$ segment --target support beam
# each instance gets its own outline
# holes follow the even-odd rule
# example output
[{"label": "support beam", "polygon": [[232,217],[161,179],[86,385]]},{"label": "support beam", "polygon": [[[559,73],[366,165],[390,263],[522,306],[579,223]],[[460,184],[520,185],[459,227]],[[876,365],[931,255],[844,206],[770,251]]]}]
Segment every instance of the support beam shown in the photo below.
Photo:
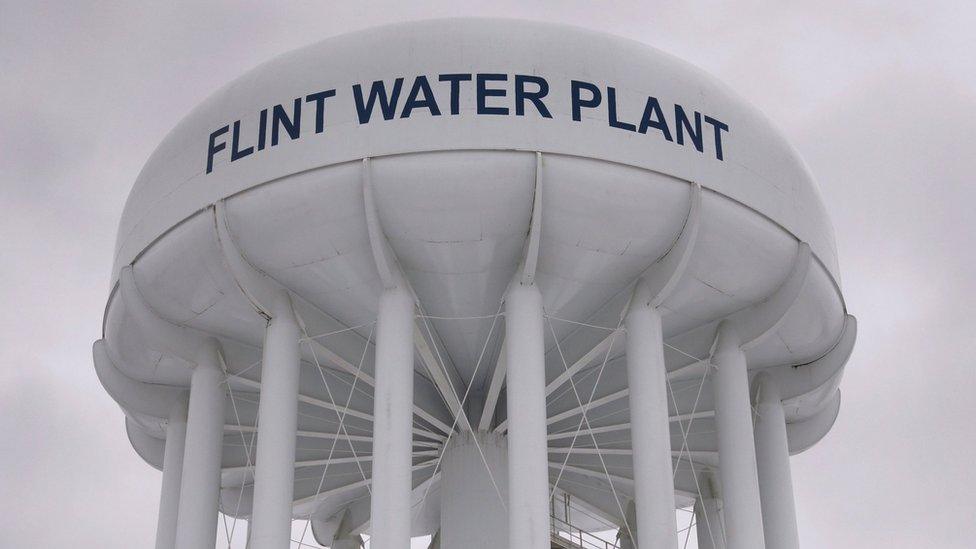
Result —
[{"label": "support beam", "polygon": [[[346,408],[305,394],[299,394],[298,399],[299,402],[320,408],[329,410],[367,421],[373,422],[375,417],[371,414],[350,408]],[[415,427],[411,430],[416,435],[428,438],[437,441],[445,441],[446,437],[429,430]],[[253,380],[237,374],[234,379],[242,385],[260,390],[261,384],[259,381]]]},{"label": "support beam", "polygon": [[[331,457],[333,458],[300,460],[293,463],[295,469],[333,465],[370,462],[374,460],[372,454],[360,454],[355,456]],[[248,465],[225,467],[222,470],[223,473],[246,473],[249,469]],[[421,451],[413,452],[413,457],[436,457],[441,454],[438,450]]]},{"label": "support beam", "polygon": [[721,511],[721,501],[713,498],[697,498],[694,508],[696,519],[696,527],[697,541],[699,549],[726,549]]},{"label": "support beam", "polygon": [[642,280],[639,284],[625,321],[627,329],[627,364],[635,488],[636,535],[638,548],[677,548],[674,509],[673,472],[671,466],[670,428],[668,416],[668,395],[661,318],[657,310],[650,305],[648,290]]},{"label": "support beam", "polygon": [[503,340],[499,354],[492,375],[488,391],[486,396],[481,418],[479,422],[478,429],[482,431],[486,431],[490,429],[495,412],[502,387],[506,376],[507,368],[507,354],[505,342]]},{"label": "support beam", "polygon": [[[436,356],[432,346],[436,344],[433,340],[428,338],[427,330],[433,336],[433,328],[429,326],[421,327],[419,322],[415,322],[414,329],[414,345],[423,364],[431,379],[451,413],[458,418],[458,425],[462,431],[471,431],[471,426],[466,414],[462,408],[461,399],[457,389],[462,386],[460,378],[456,376],[451,376],[452,370],[448,370],[447,366]],[[450,432],[450,426],[444,424],[445,432]]]},{"label": "support beam", "polygon": [[268,325],[265,339],[258,413],[258,424],[262,426],[257,438],[257,447],[253,512],[250,527],[251,541],[253,549],[288,549],[290,542],[294,481],[300,365],[299,337],[300,331],[289,295],[279,290],[271,306],[272,317]]},{"label": "support beam", "polygon": [[166,427],[166,440],[164,450],[162,478],[156,537],[156,549],[176,549],[176,537],[183,464],[187,426],[187,401],[185,396],[175,402],[170,411]]},{"label": "support beam", "polygon": [[504,436],[482,432],[466,433],[454,436],[445,450],[441,464],[440,503],[440,541],[442,549],[505,549],[508,538],[508,517],[504,500],[508,491],[506,485],[507,455]]},{"label": "support beam", "polygon": [[506,301],[506,346],[508,369],[507,400],[508,418],[519,417],[509,425],[508,470],[509,500],[509,548],[548,549],[550,541],[548,501],[548,478],[546,444],[545,376],[542,297],[536,285],[524,285],[517,278],[511,285]]},{"label": "support beam", "polygon": [[719,327],[712,355],[712,361],[717,369],[714,379],[715,418],[719,453],[722,493],[724,502],[726,531],[728,549],[764,549],[763,526],[753,434],[746,359],[741,347],[739,336],[731,322],[723,321]]},{"label": "support beam", "polygon": [[[317,334],[343,331],[349,328],[308,301],[303,299],[276,279],[257,269],[246,260],[234,241],[228,222],[226,201],[222,200],[214,205],[215,231],[222,254],[229,269],[241,292],[258,314],[270,319],[273,315],[272,307],[276,294],[286,290],[290,295],[299,325],[308,332],[309,337],[305,339],[312,356],[306,358],[315,362],[322,361],[357,378],[359,382],[370,387],[375,387],[375,379],[356,365],[316,338]],[[445,434],[450,431],[449,426],[429,412],[415,405],[413,413]],[[367,341],[353,331],[349,331],[359,345],[369,345]],[[350,353],[350,349],[345,349],[346,354]]]},{"label": "support beam", "polygon": [[583,355],[552,381],[547,384],[545,393],[547,397],[567,382],[584,368],[606,354],[612,343],[620,333],[616,330],[610,333]]},{"label": "support beam", "polygon": [[754,382],[756,398],[755,441],[760,495],[766,546],[771,549],[799,549],[799,544],[785,417],[778,385],[770,376],[760,374]]},{"label": "support beam", "polygon": [[568,431],[557,433],[549,434],[547,438],[549,441],[578,437],[588,437],[592,435],[611,432],[630,430],[631,426],[630,422],[621,424],[590,428],[583,428],[578,431],[575,429]]},{"label": "support beam", "polygon": [[505,302],[506,316],[505,348],[507,368],[507,418],[518,417],[518,421],[512,421],[508,430],[508,506],[509,526],[508,547],[512,549],[550,549],[551,538],[548,501],[549,497],[545,378],[544,320],[541,294],[534,282],[541,244],[543,179],[542,174],[542,154],[537,152],[534,200],[528,236],[524,244],[522,260],[517,273],[509,287]]},{"label": "support beam", "polygon": [[376,371],[376,382],[374,405],[374,435],[373,452],[374,458],[371,515],[374,527],[370,545],[374,549],[403,549],[410,545],[410,515],[413,385],[413,331],[414,303],[410,293],[402,286],[384,289],[380,299],[377,324]]},{"label": "support beam", "polygon": [[630,393],[630,388],[625,388],[593,400],[581,406],[578,405],[570,409],[547,418],[546,423],[550,425],[581,414],[588,411],[624,398],[628,397]]},{"label": "support beam", "polygon": [[224,378],[217,342],[211,339],[199,351],[191,379],[186,440],[181,484],[176,547],[183,549],[212,549],[216,542],[217,516],[220,485],[220,471],[223,436],[225,390],[222,382]]},{"label": "support beam", "polygon": [[[347,492],[368,486],[373,484],[373,477],[352,482],[349,484],[327,490],[298,499],[293,502],[294,514],[298,516],[307,516],[310,511],[304,507],[313,502],[327,501],[329,497],[334,497]],[[420,470],[434,467],[437,463],[436,458],[413,465],[410,469],[411,473]],[[359,531],[358,527],[353,531]]]}]

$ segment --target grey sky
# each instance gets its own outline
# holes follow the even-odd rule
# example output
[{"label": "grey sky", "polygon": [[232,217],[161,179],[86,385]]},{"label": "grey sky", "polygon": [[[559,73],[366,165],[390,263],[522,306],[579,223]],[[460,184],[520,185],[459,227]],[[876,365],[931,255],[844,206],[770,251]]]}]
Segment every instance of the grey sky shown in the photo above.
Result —
[{"label": "grey sky", "polygon": [[187,111],[224,83],[268,58],[330,35],[390,22],[457,15],[495,15],[569,23],[627,36],[661,48],[708,70],[766,112],[784,131],[811,166],[837,230],[843,287],[850,311],[860,319],[859,342],[844,379],[842,413],[832,432],[817,446],[792,460],[802,542],[809,548],[970,548],[976,536],[976,428],[976,372],[972,358],[976,353],[976,212],[976,4],[969,2],[735,2],[535,2],[440,2],[328,3],[30,2],[0,0],[0,299],[7,311],[0,320],[0,547],[149,547],[154,535],[159,475],[135,456],[124,435],[121,411],[99,385],[91,365],[90,344],[99,337],[116,227],[128,189],[151,150]]}]

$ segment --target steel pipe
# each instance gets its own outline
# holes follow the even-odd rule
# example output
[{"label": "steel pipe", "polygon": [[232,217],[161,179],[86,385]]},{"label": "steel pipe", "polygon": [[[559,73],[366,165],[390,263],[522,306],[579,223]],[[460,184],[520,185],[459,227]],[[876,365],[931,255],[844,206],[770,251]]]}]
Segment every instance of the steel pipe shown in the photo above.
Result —
[{"label": "steel pipe", "polygon": [[723,321],[719,326],[711,360],[716,369],[713,386],[715,405],[715,420],[718,443],[727,545],[728,549],[764,549],[763,525],[752,423],[746,358],[740,346],[740,338],[731,322]]},{"label": "steel pipe", "polygon": [[183,464],[187,426],[187,398],[177,399],[170,411],[166,427],[166,440],[164,448],[163,466],[156,536],[156,549],[175,549]]},{"label": "steel pipe", "polygon": [[625,319],[627,331],[626,348],[633,456],[636,521],[635,532],[638,547],[651,548],[677,548],[677,537],[675,525],[675,510],[666,371],[664,359],[661,317],[657,310],[641,300],[630,309]]},{"label": "steel pipe", "polygon": [[785,417],[778,385],[771,376],[760,374],[754,384],[756,395],[756,417],[754,427],[759,485],[766,547],[770,549],[798,549],[799,543]]},{"label": "steel pipe", "polygon": [[215,341],[208,341],[200,351],[191,380],[186,433],[186,442],[181,483],[176,546],[182,549],[213,549],[216,539],[224,417],[225,393],[223,383],[224,375],[220,365],[219,352]]},{"label": "steel pipe", "polygon": [[372,534],[371,549],[405,549],[410,546],[411,494],[413,391],[413,333],[414,303],[408,290],[402,285],[383,290],[379,303],[376,331],[376,379],[374,404],[373,463],[371,514]]},{"label": "steel pipe", "polygon": [[549,485],[545,399],[544,326],[541,294],[534,284],[523,284],[516,280],[511,286],[506,300],[507,406],[508,417],[519,419],[508,423],[509,548],[548,549],[550,545],[550,531],[548,501]]},{"label": "steel pipe", "polygon": [[254,500],[251,527],[251,547],[258,549],[288,549],[290,545],[296,445],[300,363],[300,330],[288,293],[279,290],[272,305],[272,318],[267,326],[263,352],[258,417],[258,429],[254,483]]}]

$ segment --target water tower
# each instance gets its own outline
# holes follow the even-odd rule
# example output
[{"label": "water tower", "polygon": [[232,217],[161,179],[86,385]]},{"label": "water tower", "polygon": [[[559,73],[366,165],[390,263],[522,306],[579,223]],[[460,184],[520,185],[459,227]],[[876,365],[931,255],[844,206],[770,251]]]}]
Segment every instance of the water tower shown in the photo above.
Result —
[{"label": "water tower", "polygon": [[[121,219],[102,337],[94,346],[95,368],[106,389],[123,409],[129,441],[144,460],[163,471],[157,548],[214,548],[218,512],[247,521],[250,548],[287,548],[293,519],[306,519],[317,542],[335,548],[359,547],[366,533],[373,549],[406,549],[411,535],[431,535],[440,548],[676,547],[675,508],[694,508],[700,547],[782,549],[798,546],[789,459],[822,439],[838,416],[840,377],[854,343],[856,327],[841,294],[833,232],[812,179],[796,153],[762,115],[704,72],[643,44],[581,29],[511,20],[458,19],[411,23],[347,34],[281,56],[236,79],[192,111],[158,146],[134,184]],[[588,532],[618,528],[618,540],[602,546]]]}]

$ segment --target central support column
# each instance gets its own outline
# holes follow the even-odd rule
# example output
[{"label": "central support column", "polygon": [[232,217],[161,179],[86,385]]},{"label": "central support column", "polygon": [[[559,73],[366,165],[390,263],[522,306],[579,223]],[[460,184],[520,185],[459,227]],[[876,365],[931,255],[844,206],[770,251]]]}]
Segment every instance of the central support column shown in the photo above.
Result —
[{"label": "central support column", "polygon": [[217,525],[224,418],[225,392],[222,382],[225,377],[219,364],[220,358],[216,342],[210,341],[201,350],[191,380],[185,450],[181,483],[176,547],[180,549],[211,549],[215,546]]},{"label": "central support column", "polygon": [[258,431],[250,546],[256,549],[286,549],[290,546],[297,426],[297,415],[300,369],[300,330],[288,294],[281,290],[275,297],[272,307],[272,318],[268,325],[264,342],[258,420]]},{"label": "central support column", "polygon": [[166,428],[166,439],[164,448],[163,469],[157,527],[156,544],[156,549],[175,549],[184,452],[187,427],[187,398],[179,398],[170,411]]},{"label": "central support column", "polygon": [[719,326],[711,360],[717,369],[713,384],[721,482],[727,543],[728,549],[764,549],[763,522],[761,510],[751,412],[746,358],[740,346],[739,337],[730,321],[723,321]]},{"label": "central support column", "polygon": [[668,405],[668,394],[660,313],[639,296],[644,293],[638,291],[634,303],[626,317],[627,338],[626,345],[634,476],[636,523],[631,526],[639,548],[676,548],[677,544]]},{"label": "central support column", "polygon": [[697,541],[699,549],[725,549],[724,530],[719,500],[712,498],[697,499],[694,506],[696,518],[696,529]]},{"label": "central support column", "polygon": [[778,386],[770,376],[761,373],[755,384],[758,395],[757,404],[757,417],[755,423],[755,437],[758,473],[766,547],[770,549],[798,549],[799,543],[796,519],[785,417]]},{"label": "central support column", "polygon": [[545,397],[545,375],[542,298],[535,284],[523,284],[517,280],[511,284],[506,301],[507,408],[509,421],[508,438],[508,479],[509,547],[521,549],[549,549],[551,541],[548,504],[549,486]]},{"label": "central support column", "polygon": [[406,549],[410,547],[413,390],[414,381],[413,354],[413,317],[414,303],[404,284],[384,290],[380,298],[376,331],[375,383],[371,517],[372,532],[371,549]]},{"label": "central support column", "polygon": [[[442,461],[441,494],[441,527],[439,539],[441,549],[508,549],[508,517],[504,502],[507,497],[507,450],[504,436],[481,432],[465,432],[454,435],[444,453]],[[492,476],[501,493],[501,500],[492,481]],[[486,462],[491,471],[491,477],[486,466]]]}]

